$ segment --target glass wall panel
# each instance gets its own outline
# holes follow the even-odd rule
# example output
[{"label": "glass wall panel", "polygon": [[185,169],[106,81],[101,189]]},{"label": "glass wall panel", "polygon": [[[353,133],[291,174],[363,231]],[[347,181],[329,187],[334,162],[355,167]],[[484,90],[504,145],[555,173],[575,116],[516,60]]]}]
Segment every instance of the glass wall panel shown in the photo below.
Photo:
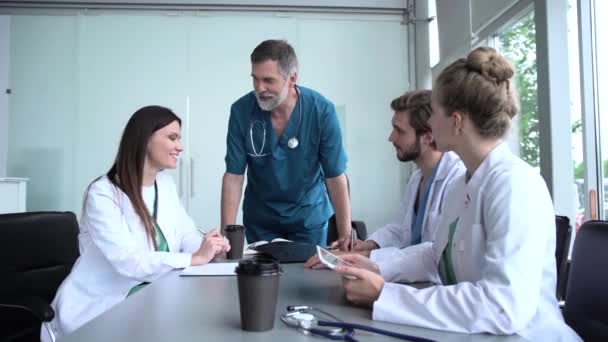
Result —
[{"label": "glass wall panel", "polygon": [[597,112],[599,133],[597,145],[600,149],[601,162],[598,162],[598,174],[602,175],[603,187],[603,202],[600,206],[604,210],[599,212],[599,219],[608,219],[608,97],[608,43],[608,24],[606,20],[602,15],[608,13],[608,1],[599,0],[594,1],[595,29],[595,50],[597,89]]}]

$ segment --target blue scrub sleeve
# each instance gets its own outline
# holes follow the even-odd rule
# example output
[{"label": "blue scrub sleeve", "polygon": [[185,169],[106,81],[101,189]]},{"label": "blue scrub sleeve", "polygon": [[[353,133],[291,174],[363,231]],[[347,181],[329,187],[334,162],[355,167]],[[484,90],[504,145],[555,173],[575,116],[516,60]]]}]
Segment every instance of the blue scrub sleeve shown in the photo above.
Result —
[{"label": "blue scrub sleeve", "polygon": [[348,159],[342,143],[342,138],[340,126],[335,107],[330,103],[326,107],[321,128],[321,136],[320,159],[324,174],[326,178],[333,178],[339,176],[345,172]]},{"label": "blue scrub sleeve", "polygon": [[245,140],[246,134],[241,122],[239,120],[238,116],[243,114],[237,112],[233,104],[231,110],[228,127],[227,140],[227,150],[225,160],[227,173],[242,175],[245,172],[247,163],[247,158],[245,146]]}]

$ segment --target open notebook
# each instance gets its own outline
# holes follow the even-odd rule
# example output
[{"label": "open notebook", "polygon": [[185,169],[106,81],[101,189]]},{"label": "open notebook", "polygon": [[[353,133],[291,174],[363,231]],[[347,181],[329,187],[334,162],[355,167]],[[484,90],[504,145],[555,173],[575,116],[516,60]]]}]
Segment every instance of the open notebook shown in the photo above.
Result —
[{"label": "open notebook", "polygon": [[254,243],[248,244],[245,251],[250,250],[255,252],[255,248],[262,245],[270,243],[279,242],[294,242],[291,240],[289,240],[281,238],[275,238],[269,242],[264,240],[258,241]]},{"label": "open notebook", "polygon": [[297,263],[306,261],[316,253],[316,246],[308,243],[298,242],[278,238],[272,240],[270,243],[266,242],[258,242],[247,247],[250,250],[254,250],[261,253],[272,256],[275,259],[282,263]]}]

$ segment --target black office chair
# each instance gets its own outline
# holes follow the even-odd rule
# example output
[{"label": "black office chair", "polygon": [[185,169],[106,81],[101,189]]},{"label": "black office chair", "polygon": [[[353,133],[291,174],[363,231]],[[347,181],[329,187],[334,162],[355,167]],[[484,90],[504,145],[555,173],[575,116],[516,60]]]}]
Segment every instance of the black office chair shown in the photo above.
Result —
[{"label": "black office chair", "polygon": [[[328,220],[328,224],[327,243],[328,245],[332,242],[336,241],[338,238],[338,233],[337,228],[336,219],[335,215],[331,215],[333,216]],[[351,221],[351,226],[354,230],[356,234],[356,238],[364,241],[367,237],[367,233],[366,224],[362,221]],[[348,176],[345,174],[347,182],[347,187],[349,198],[350,196],[350,186]]]},{"label": "black office chair", "polygon": [[555,254],[557,270],[557,278],[556,295],[558,300],[563,300],[565,296],[565,288],[568,276],[568,255],[571,238],[572,230],[568,216],[563,216],[555,215],[556,225],[556,249]]},{"label": "black office chair", "polygon": [[[338,240],[338,233],[337,229],[336,218],[334,214],[328,221],[328,229],[327,240],[328,246],[332,242]],[[354,230],[356,234],[356,238],[364,241],[367,237],[367,233],[366,224],[362,221],[351,221],[351,226]]]},{"label": "black office chair", "polygon": [[40,331],[41,323],[51,321],[55,315],[50,305],[60,284],[69,273],[79,254],[78,239],[79,227],[75,214],[70,212],[29,212],[0,215],[0,232],[1,236],[0,265],[0,341],[13,342],[40,341]]},{"label": "black office chair", "polygon": [[562,312],[567,323],[586,341],[608,341],[608,232],[608,221],[588,221],[582,225],[576,237],[573,249],[564,308]]}]

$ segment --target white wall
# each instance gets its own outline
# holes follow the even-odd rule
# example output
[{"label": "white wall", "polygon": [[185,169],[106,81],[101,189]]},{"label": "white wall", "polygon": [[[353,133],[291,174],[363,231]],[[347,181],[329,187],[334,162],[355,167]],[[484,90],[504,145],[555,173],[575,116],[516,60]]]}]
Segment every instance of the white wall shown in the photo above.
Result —
[{"label": "white wall", "polygon": [[[76,52],[76,38],[77,17],[46,17],[40,16],[33,20],[24,20],[20,17],[11,17],[11,86],[12,90],[9,123],[9,145],[7,165],[7,173],[12,176],[30,178],[27,189],[27,207],[29,211],[44,210],[68,210],[79,211],[83,192],[81,187],[77,185],[75,177],[77,164],[73,160],[78,143],[74,138],[78,121],[77,110],[79,94],[76,74],[78,63]],[[99,155],[92,154],[89,162],[99,159]]]},{"label": "white wall", "polygon": [[10,56],[10,16],[0,16],[0,177],[6,176],[6,165],[8,146],[8,128],[9,106],[9,96],[5,90],[9,88]]},{"label": "white wall", "polygon": [[482,0],[435,0],[437,8],[438,31],[440,48],[440,61],[433,69],[434,77],[455,59],[465,56],[472,48],[480,44],[487,45],[484,40],[497,31],[511,20],[513,16],[519,15],[521,11],[532,4],[533,0],[494,0],[490,1]]},{"label": "white wall", "polygon": [[31,178],[28,208],[32,210],[79,210],[84,189],[92,179],[107,171],[114,157],[121,132],[129,116],[139,107],[150,104],[160,104],[173,108],[185,121],[186,152],[183,156],[183,168],[174,173],[178,182],[193,171],[193,177],[184,183],[189,210],[197,224],[206,228],[218,225],[221,176],[224,171],[225,138],[230,104],[251,89],[249,54],[260,41],[270,38],[288,38],[293,45],[300,59],[300,84],[317,90],[332,100],[340,112],[345,145],[349,158],[348,172],[351,184],[353,218],[366,221],[371,231],[384,224],[398,209],[407,168],[396,160],[394,149],[387,140],[390,129],[390,101],[407,90],[407,27],[401,24],[401,16],[321,14],[228,13],[200,16],[129,15],[70,16],[14,16],[11,36],[16,43],[10,53],[14,56],[13,77],[16,91],[11,109],[9,164],[11,172]]},{"label": "white wall", "polygon": [[[356,8],[401,9],[407,8],[407,0],[132,0],[128,1],[112,0],[37,0],[36,2],[40,4],[44,4],[49,7],[56,6],[71,6],[78,7],[100,5],[118,6],[122,3],[128,3],[130,7],[150,5],[157,6],[168,6],[178,7],[179,5],[198,6],[215,6],[219,5],[224,6],[290,6],[311,7],[324,8],[322,7],[341,8]],[[27,3],[22,6],[27,8]]]},{"label": "white wall", "polygon": [[474,34],[478,33],[502,15],[510,8],[514,6],[519,0],[493,0],[489,1],[485,0],[470,0],[471,22],[471,29]]}]

